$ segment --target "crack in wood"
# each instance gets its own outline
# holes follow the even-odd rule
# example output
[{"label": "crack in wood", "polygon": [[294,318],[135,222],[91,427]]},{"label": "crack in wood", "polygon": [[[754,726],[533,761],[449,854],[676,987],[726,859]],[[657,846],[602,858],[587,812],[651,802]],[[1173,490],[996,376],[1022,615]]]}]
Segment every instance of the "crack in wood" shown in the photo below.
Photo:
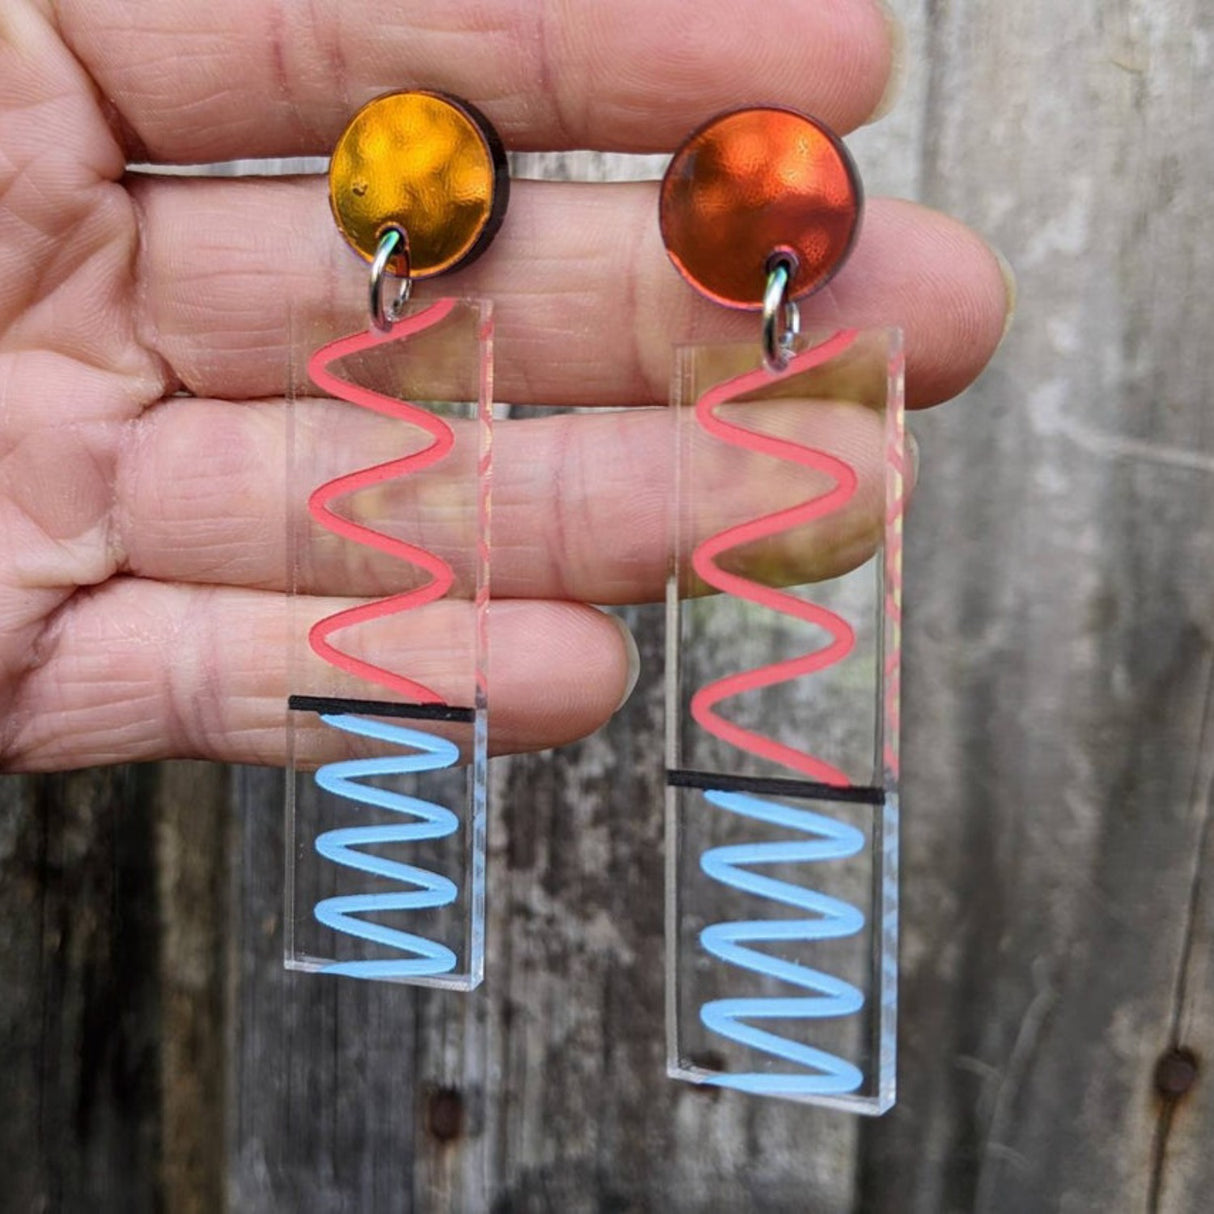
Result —
[{"label": "crack in wood", "polygon": [[1050,980],[1044,957],[1037,957],[1033,967],[1037,990],[1022,1016],[1007,1066],[999,1082],[991,1115],[983,1143],[975,1191],[975,1210],[986,1210],[994,1194],[998,1169],[990,1166],[992,1160],[1011,1161],[1025,1164],[1023,1157],[1001,1141],[1011,1121],[1017,1097],[1030,1066],[1048,1016],[1057,1001],[1058,994]]},{"label": "crack in wood", "polygon": [[1165,1187],[1168,1143],[1180,1103],[1191,1086],[1191,1082],[1181,1090],[1166,1082],[1165,1065],[1170,1059],[1191,1058],[1196,1080],[1196,1059],[1180,1043],[1184,1013],[1189,997],[1188,982],[1203,891],[1204,862],[1209,846],[1213,821],[1211,787],[1214,777],[1211,767],[1214,762],[1214,660],[1207,654],[1205,665],[1205,694],[1196,744],[1196,757],[1190,801],[1198,827],[1172,1009],[1169,1049],[1156,1068],[1156,1088],[1162,1099],[1153,1135],[1146,1214],[1160,1214]]}]

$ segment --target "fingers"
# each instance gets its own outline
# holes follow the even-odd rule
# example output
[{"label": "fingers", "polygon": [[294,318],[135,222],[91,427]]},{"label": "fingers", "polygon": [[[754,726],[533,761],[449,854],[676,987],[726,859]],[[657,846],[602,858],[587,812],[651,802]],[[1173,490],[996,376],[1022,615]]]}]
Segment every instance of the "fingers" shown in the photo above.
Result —
[{"label": "fingers", "polygon": [[[468,271],[423,287],[428,293],[482,294],[494,301],[497,332],[496,390],[501,400],[541,404],[650,404],[666,399],[674,342],[753,337],[756,320],[702,300],[674,271],[660,242],[655,184],[599,185],[518,182],[503,230],[489,253]],[[132,183],[145,225],[140,269],[141,336],[197,395],[239,399],[281,394],[289,365],[288,332],[327,324],[331,335],[365,326],[365,267],[344,245],[332,226],[322,182],[189,182],[143,179]],[[878,199],[870,204],[856,252],[833,284],[803,305],[805,324],[900,325],[906,332],[908,400],[915,406],[958,394],[980,372],[1001,339],[1008,303],[1003,277],[990,249],[962,224],[914,204]]]},{"label": "fingers", "polygon": [[890,69],[891,31],[876,0],[848,0],[780,6],[777,18],[757,20],[745,0],[701,0],[692,10],[681,0],[448,0],[439,6],[427,0],[360,0],[304,5],[252,0],[61,0],[57,7],[66,40],[122,114],[137,158],[184,162],[328,152],[354,109],[370,97],[406,82],[455,93],[485,110],[511,148],[582,147],[645,151],[669,150],[685,132],[720,110],[754,102],[755,81],[761,82],[763,101],[796,105],[846,131],[865,120],[879,105]]},{"label": "fingers", "polygon": [[[348,600],[310,600],[292,621],[284,596],[254,591],[175,586],[120,577],[72,599],[59,614],[45,642],[41,664],[27,676],[6,714],[0,762],[9,770],[37,770],[172,757],[198,757],[232,762],[285,763],[286,695],[318,690],[307,682],[318,664],[308,652],[305,637],[309,623],[350,604]],[[498,602],[489,609],[491,747],[499,751],[543,748],[568,742],[599,727],[618,706],[633,679],[628,642],[613,620],[594,609],[574,604]],[[381,622],[373,642],[378,655],[394,669],[430,680],[436,689],[459,698],[471,670],[472,604],[439,604]],[[303,723],[302,760],[311,764],[331,757],[332,734],[310,720]],[[339,643],[352,649],[360,640],[339,634]],[[301,681],[289,682],[288,669]]]},{"label": "fingers", "polygon": [[[296,472],[287,476],[288,405],[270,403],[237,407],[223,402],[179,399],[146,414],[120,462],[114,532],[126,570],[150,578],[283,589],[291,567],[307,594],[377,596],[404,589],[419,573],[407,564],[330,534],[308,517],[305,496],[317,485],[402,449],[405,426],[340,403],[307,400],[295,407]],[[673,409],[571,415],[497,423],[494,437],[492,573],[494,596],[627,603],[660,599],[669,562],[674,483]],[[810,581],[838,575],[867,559],[880,540],[884,498],[884,437],[881,417],[864,407],[826,401],[784,402],[785,425],[801,442],[845,460],[856,470],[860,487],[845,507],[801,530],[776,551],[769,545],[747,553],[753,563],[778,561],[786,581]],[[458,592],[471,596],[476,548],[475,435],[456,425],[457,448],[433,473],[409,476],[373,491],[374,527],[440,555],[455,570]],[[693,448],[698,492],[693,513],[693,540],[805,500],[829,488],[804,469],[723,444],[697,433]],[[288,535],[297,536],[298,552],[287,552]],[[342,512],[359,516],[359,506],[346,502]]]},{"label": "fingers", "polygon": [[35,0],[4,0],[0,5],[0,386],[0,428],[48,401],[70,401],[78,420],[128,414],[162,393],[158,369],[133,339],[129,326],[131,274],[138,231],[129,198],[116,183],[125,168],[122,154],[98,107],[94,87],[74,57],[62,46],[45,8]]}]

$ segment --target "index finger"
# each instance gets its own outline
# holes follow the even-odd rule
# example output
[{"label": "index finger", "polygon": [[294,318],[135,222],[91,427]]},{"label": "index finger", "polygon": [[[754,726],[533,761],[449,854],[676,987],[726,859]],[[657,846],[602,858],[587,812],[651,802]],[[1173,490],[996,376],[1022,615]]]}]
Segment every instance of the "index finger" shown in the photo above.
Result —
[{"label": "index finger", "polygon": [[130,158],[181,163],[239,158],[327,154],[352,112],[373,94],[420,86],[452,92],[485,110],[511,149],[586,148],[643,152],[670,151],[688,131],[719,110],[762,102],[796,106],[845,132],[871,116],[880,104],[890,71],[891,22],[879,0],[822,0],[774,6],[771,14],[747,0],[550,0],[346,0],[308,4],[263,0],[61,0],[57,7],[63,36],[123,117]]}]

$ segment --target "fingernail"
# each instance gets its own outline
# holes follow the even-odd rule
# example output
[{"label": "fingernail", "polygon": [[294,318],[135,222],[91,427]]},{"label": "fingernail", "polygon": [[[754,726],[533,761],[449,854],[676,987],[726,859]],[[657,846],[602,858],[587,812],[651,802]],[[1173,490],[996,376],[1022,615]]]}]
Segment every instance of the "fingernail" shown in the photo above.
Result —
[{"label": "fingernail", "polygon": [[1005,320],[999,343],[1001,346],[1011,329],[1016,312],[1018,297],[1018,286],[1015,271],[1005,256],[994,246],[988,245],[995,259],[1004,282],[1006,302]]},{"label": "fingernail", "polygon": [[887,25],[890,45],[890,67],[885,89],[875,109],[866,122],[871,124],[885,117],[894,108],[902,93],[907,75],[907,40],[904,26],[901,19],[886,0],[877,0],[877,4]]},{"label": "fingernail", "polygon": [[641,667],[640,655],[636,640],[628,627],[620,617],[613,615],[607,616],[618,628],[622,635],[626,649],[628,661],[627,674],[624,693],[613,711],[618,712],[628,700],[635,688],[639,678]]}]

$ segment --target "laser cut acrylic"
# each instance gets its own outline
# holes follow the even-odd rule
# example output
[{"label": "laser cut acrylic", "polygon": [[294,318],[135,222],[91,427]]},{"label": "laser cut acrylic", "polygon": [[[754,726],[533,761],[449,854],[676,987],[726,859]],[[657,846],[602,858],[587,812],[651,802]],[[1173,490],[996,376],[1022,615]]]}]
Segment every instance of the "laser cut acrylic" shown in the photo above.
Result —
[{"label": "laser cut acrylic", "polygon": [[[903,476],[902,349],[896,330],[833,328],[800,334],[795,301],[833,276],[854,241],[861,207],[857,175],[842,145],[814,120],[775,108],[726,115],[701,128],[675,157],[663,188],[663,231],[676,265],[691,284],[716,301],[763,312],[760,340],[680,348],[672,399],[677,421],[675,557],[667,590],[667,1024],[669,1073],[678,1079],[864,1113],[883,1113],[895,1097],[897,948],[898,728]],[[872,452],[872,467],[859,470],[839,450]],[[746,515],[740,503],[758,500],[763,509]]]},{"label": "laser cut acrylic", "polygon": [[[290,968],[464,990],[475,988],[483,976],[488,683],[487,658],[492,311],[487,301],[447,298],[407,303],[412,282],[466,263],[484,249],[500,224],[508,187],[500,144],[482,116],[456,99],[420,91],[376,99],[357,114],[336,148],[330,170],[331,201],[338,228],[371,268],[368,326],[334,340],[301,318],[295,335],[289,481],[308,505],[291,523],[293,646],[288,716],[291,761],[287,814],[286,963]],[[442,527],[444,548],[427,543],[426,520]]]}]

